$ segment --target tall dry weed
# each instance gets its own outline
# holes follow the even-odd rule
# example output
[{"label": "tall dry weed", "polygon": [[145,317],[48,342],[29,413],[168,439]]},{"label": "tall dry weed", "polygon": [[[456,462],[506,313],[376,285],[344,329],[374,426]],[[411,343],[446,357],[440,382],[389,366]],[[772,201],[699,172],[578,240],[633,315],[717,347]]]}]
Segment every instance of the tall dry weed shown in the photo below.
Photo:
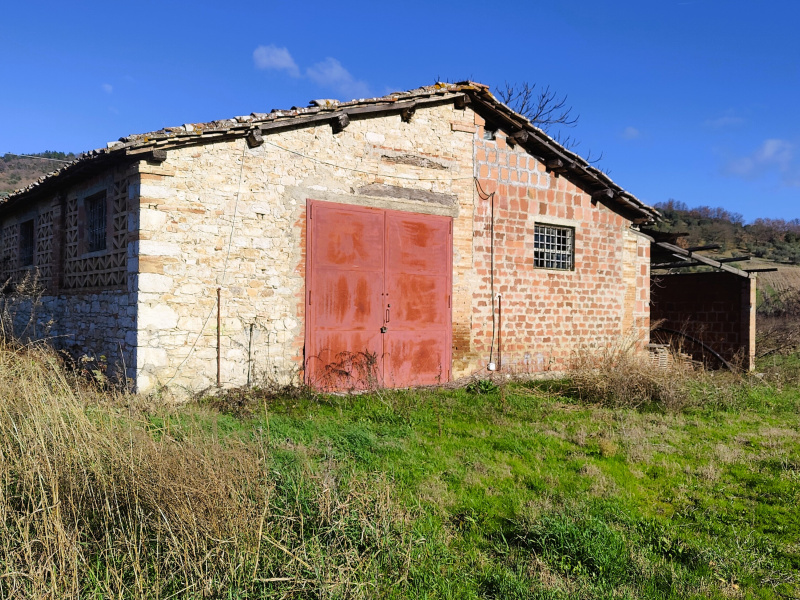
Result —
[{"label": "tall dry weed", "polygon": [[197,427],[169,428],[147,417],[130,397],[111,398],[70,379],[53,353],[42,348],[0,348],[0,598],[165,597],[219,597],[234,589],[258,597],[272,592],[284,597],[363,597],[375,592],[376,572],[403,571],[406,542],[404,514],[392,502],[384,483],[377,481],[343,481],[332,468],[319,475],[305,469],[283,474],[274,468],[271,445],[261,434],[251,441],[220,440]]},{"label": "tall dry weed", "polygon": [[666,368],[660,368],[645,355],[633,351],[628,345],[621,344],[601,351],[580,351],[573,356],[569,366],[565,383],[569,394],[582,401],[605,406],[628,408],[650,407],[673,411],[681,410],[692,403],[691,382],[694,373],[680,361],[672,360]]}]

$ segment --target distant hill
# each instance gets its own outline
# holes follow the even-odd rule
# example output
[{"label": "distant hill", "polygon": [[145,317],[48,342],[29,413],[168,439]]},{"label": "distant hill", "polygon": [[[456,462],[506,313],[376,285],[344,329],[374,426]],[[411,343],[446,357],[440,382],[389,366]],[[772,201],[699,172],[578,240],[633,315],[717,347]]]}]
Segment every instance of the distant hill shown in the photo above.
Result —
[{"label": "distant hill", "polygon": [[46,151],[41,153],[23,156],[7,153],[0,157],[0,198],[5,196],[17,189],[22,188],[32,183],[42,176],[59,168],[66,163],[60,161],[70,161],[76,158],[76,154],[51,151]]},{"label": "distant hill", "polygon": [[689,234],[679,240],[684,247],[694,247],[716,244],[720,246],[719,254],[726,256],[744,254],[785,264],[800,265],[800,219],[758,219],[746,225],[741,214],[730,212],[724,209],[705,206],[690,208],[684,203],[672,200],[654,205],[665,219],[653,229],[668,232],[681,232]]}]

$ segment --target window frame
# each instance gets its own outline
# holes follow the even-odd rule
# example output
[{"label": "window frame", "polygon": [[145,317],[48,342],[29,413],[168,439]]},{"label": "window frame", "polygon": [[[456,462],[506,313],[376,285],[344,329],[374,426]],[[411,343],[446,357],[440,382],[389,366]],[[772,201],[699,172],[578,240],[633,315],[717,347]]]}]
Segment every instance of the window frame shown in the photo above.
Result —
[{"label": "window frame", "polygon": [[[566,272],[575,272],[575,226],[541,222],[535,222],[534,227],[534,242],[533,267],[537,269]],[[559,240],[559,234],[565,234],[565,242]],[[564,264],[568,266],[555,266]]]},{"label": "window frame", "polygon": [[[84,228],[84,246],[86,254],[96,254],[108,251],[108,200],[106,190],[102,190],[83,198]],[[98,215],[98,210],[102,207],[101,211],[102,215]]]}]

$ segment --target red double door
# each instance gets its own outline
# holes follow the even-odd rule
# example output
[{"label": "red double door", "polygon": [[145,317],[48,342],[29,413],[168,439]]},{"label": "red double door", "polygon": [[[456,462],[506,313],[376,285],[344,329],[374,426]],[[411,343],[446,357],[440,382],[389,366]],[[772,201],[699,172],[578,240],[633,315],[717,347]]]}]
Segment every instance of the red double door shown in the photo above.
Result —
[{"label": "red double door", "polygon": [[451,332],[452,218],[315,201],[309,201],[307,209],[306,338],[306,377],[309,384],[322,389],[348,389],[378,386],[399,387],[440,383],[450,379]]}]

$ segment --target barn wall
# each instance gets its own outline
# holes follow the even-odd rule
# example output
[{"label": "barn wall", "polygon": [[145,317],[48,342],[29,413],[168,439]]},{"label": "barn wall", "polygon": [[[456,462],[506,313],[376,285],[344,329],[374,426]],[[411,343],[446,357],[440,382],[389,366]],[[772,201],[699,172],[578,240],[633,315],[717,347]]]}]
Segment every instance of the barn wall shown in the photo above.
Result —
[{"label": "barn wall", "polygon": [[[710,347],[728,361],[741,362],[747,370],[754,367],[755,347],[755,280],[724,272],[706,272],[654,276],[651,285],[652,304],[651,315],[652,321],[660,326],[687,334]],[[703,348],[689,348],[692,342],[685,342],[686,346],[700,361]]]},{"label": "barn wall", "polygon": [[[14,334],[25,339],[47,339],[55,348],[65,350],[76,358],[83,356],[101,359],[108,367],[109,375],[135,377],[135,347],[136,300],[134,275],[129,269],[130,228],[138,181],[135,170],[121,166],[67,187],[52,195],[33,200],[2,217],[2,256],[0,274],[5,289],[0,301],[6,322],[13,323]],[[86,218],[83,199],[99,193],[106,195],[107,245],[105,250],[89,252],[86,247]],[[20,226],[33,221],[33,265],[23,265],[20,259]]]},{"label": "barn wall", "polygon": [[[263,145],[251,149],[242,138],[168,150],[166,162],[156,165],[144,161],[105,172],[3,220],[3,274],[15,279],[33,270],[16,265],[18,223],[27,218],[37,218],[36,272],[46,289],[38,315],[37,335],[50,335],[55,343],[79,353],[103,355],[112,363],[124,364],[142,392],[165,385],[194,392],[216,384],[219,334],[220,383],[238,386],[268,378],[283,383],[298,379],[304,366],[304,325],[306,254],[306,204],[311,199],[441,215],[453,217],[452,376],[457,377],[485,368],[492,347],[491,204],[486,195],[494,193],[494,292],[502,294],[503,369],[520,372],[559,370],[577,349],[602,348],[624,341],[647,342],[649,322],[649,239],[631,230],[628,221],[601,204],[592,204],[590,197],[564,178],[547,172],[543,164],[518,147],[509,148],[501,131],[495,140],[484,140],[484,120],[472,111],[445,104],[418,109],[408,124],[397,115],[354,119],[342,132],[334,134],[328,123],[265,135]],[[575,270],[560,271],[532,268],[534,224],[569,226],[575,229]],[[109,196],[110,248],[100,254],[85,253],[83,198],[105,189]]]},{"label": "barn wall", "polygon": [[[342,132],[334,134],[328,124],[265,135],[265,144],[250,149],[243,139],[169,150],[166,162],[141,174],[137,352],[138,383],[142,390],[165,384],[197,390],[217,383],[217,289],[220,294],[220,378],[222,385],[238,385],[268,377],[283,383],[298,378],[303,368],[306,238],[306,203],[310,199],[453,216],[453,377],[459,377],[486,367],[492,336],[490,293],[490,204],[478,191],[474,177],[486,193],[495,192],[495,292],[503,295],[503,363],[507,369],[532,372],[561,368],[572,353],[582,348],[601,348],[624,341],[647,342],[649,306],[649,239],[631,231],[629,222],[603,205],[593,205],[588,196],[565,179],[546,172],[542,164],[519,148],[509,149],[501,132],[495,141],[484,140],[483,120],[472,111],[446,104],[417,110],[409,124],[396,115],[353,120]],[[536,222],[575,227],[575,270],[567,272],[532,269],[533,229]]]},{"label": "barn wall", "polygon": [[472,265],[470,247],[464,243],[472,237],[473,191],[472,138],[475,128],[472,112],[444,104],[417,110],[409,124],[398,115],[352,121],[344,131],[334,134],[328,123],[265,135],[265,144],[251,149],[242,139],[171,150],[161,167],[142,173],[138,252],[139,321],[137,334],[139,386],[143,391],[164,384],[196,390],[216,384],[217,289],[220,293],[220,378],[222,385],[238,385],[268,377],[283,382],[297,378],[303,366],[306,237],[305,232],[306,203],[310,199],[454,216],[454,237],[462,241],[454,258],[454,321],[471,316]]},{"label": "barn wall", "polygon": [[[547,171],[544,164],[521,149],[509,145],[503,132],[498,132],[494,140],[484,139],[485,121],[476,114],[475,172],[485,196],[494,193],[494,293],[502,295],[502,369],[518,372],[561,370],[576,351],[606,348],[620,343],[642,346],[649,338],[649,259],[650,239],[630,229],[630,222],[602,204],[593,204],[589,195],[564,178]],[[491,199],[476,202],[472,246],[477,281],[472,291],[472,316],[469,331],[471,351],[461,353],[458,359],[463,370],[487,364],[492,346]],[[574,228],[574,270],[555,270],[533,267],[534,229],[537,223]],[[460,324],[464,331],[454,330],[455,339],[466,339],[466,324]],[[494,357],[496,362],[497,342],[495,338]]]}]

